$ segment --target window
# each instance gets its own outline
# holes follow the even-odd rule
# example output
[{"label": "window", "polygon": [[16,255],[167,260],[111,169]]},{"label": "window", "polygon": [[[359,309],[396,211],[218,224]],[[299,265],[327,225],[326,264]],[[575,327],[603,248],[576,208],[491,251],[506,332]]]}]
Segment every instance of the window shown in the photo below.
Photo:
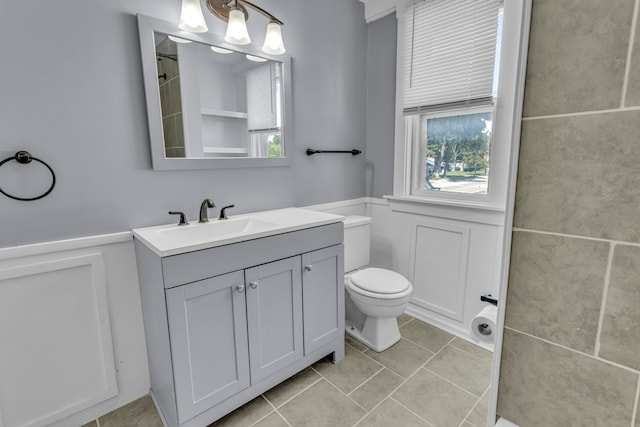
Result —
[{"label": "window", "polygon": [[402,83],[401,105],[404,124],[404,183],[401,193],[405,195],[436,198],[455,197],[459,199],[487,198],[491,187],[489,182],[494,164],[492,157],[495,115],[502,20],[500,0],[423,0],[407,7],[399,24],[401,49]]},{"label": "window", "polygon": [[281,92],[280,81],[281,69],[279,63],[270,63],[253,69],[247,72],[248,131],[250,135],[252,157],[264,157],[275,158],[284,157],[282,146],[281,119]]}]

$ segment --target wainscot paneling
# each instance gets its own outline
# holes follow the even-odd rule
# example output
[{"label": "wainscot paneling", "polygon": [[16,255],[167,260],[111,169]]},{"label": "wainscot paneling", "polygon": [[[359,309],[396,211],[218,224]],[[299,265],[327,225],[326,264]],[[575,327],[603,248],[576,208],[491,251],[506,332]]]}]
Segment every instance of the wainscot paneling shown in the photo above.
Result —
[{"label": "wainscot paneling", "polygon": [[149,378],[135,257],[131,233],[126,232],[0,249],[0,427],[65,427],[82,425],[149,393]]},{"label": "wainscot paneling", "polygon": [[463,312],[466,292],[470,228],[440,221],[424,220],[415,220],[412,225],[413,230],[411,246],[410,265],[411,278],[414,288],[413,296],[411,301],[415,304],[462,323],[464,316]]},{"label": "wainscot paneling", "polygon": [[27,258],[22,265],[10,268],[0,269],[0,339],[3,349],[0,353],[0,415],[4,427],[21,426],[27,427],[44,426],[110,398],[118,393],[111,332],[103,257],[99,252],[71,257],[61,257],[44,262],[34,262]]}]

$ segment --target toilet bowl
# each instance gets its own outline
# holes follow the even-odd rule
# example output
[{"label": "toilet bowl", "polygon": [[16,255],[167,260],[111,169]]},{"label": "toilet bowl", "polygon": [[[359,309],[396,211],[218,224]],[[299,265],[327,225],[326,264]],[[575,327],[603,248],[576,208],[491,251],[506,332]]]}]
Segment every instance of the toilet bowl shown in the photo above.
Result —
[{"label": "toilet bowl", "polygon": [[392,271],[378,268],[369,268],[346,276],[345,281],[345,288],[350,299],[354,305],[364,316],[364,320],[360,329],[353,323],[347,321],[347,327],[346,332],[375,351],[379,352],[383,351],[399,341],[401,337],[396,318],[405,311],[413,291],[412,285],[401,275]]},{"label": "toilet bowl", "polygon": [[346,333],[375,351],[379,352],[383,351],[399,341],[401,337],[396,318],[405,311],[413,291],[413,286],[406,278],[399,274],[390,270],[379,268],[357,269],[369,264],[370,218],[358,216],[350,216],[345,219],[345,235],[344,240],[345,262],[345,291]]}]

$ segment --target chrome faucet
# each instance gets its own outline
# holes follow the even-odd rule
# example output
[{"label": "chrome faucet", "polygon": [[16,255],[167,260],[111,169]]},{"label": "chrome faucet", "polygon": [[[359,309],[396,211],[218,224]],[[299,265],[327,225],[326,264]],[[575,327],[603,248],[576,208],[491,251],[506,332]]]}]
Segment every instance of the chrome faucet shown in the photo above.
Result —
[{"label": "chrome faucet", "polygon": [[205,199],[202,203],[200,208],[199,223],[204,223],[209,222],[208,217],[208,208],[212,208],[216,206],[215,205],[214,202],[210,199]]}]

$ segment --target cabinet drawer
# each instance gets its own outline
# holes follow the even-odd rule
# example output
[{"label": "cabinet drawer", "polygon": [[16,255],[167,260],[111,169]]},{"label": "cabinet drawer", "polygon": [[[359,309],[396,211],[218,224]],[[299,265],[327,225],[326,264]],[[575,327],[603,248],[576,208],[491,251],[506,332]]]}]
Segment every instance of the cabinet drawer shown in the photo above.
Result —
[{"label": "cabinet drawer", "polygon": [[344,230],[343,222],[335,223],[257,239],[162,258],[162,266],[165,289],[242,269],[247,266],[258,265],[342,243]]}]

